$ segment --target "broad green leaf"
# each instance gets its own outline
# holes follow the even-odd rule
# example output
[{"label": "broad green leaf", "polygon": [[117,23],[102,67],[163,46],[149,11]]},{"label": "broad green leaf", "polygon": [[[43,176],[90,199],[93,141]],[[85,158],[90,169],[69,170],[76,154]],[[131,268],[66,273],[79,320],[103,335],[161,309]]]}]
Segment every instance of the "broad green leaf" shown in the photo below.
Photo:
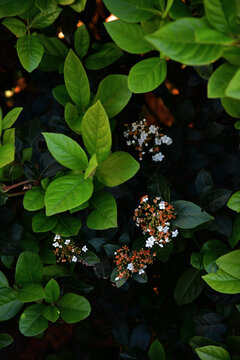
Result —
[{"label": "broad green leaf", "polygon": [[221,293],[230,294],[235,294],[240,293],[240,280],[235,277],[234,277],[219,269],[217,273],[212,273],[202,276],[202,277],[210,287],[217,291]]},{"label": "broad green leaf", "polygon": [[85,202],[91,197],[93,190],[92,180],[89,178],[85,180],[84,179],[83,175],[67,175],[62,177],[58,178],[51,182],[47,189],[45,196],[46,215],[49,216],[69,210],[80,205]]},{"label": "broad green leaf", "polygon": [[134,65],[131,69],[128,77],[128,81],[129,89],[134,93],[144,93],[152,91],[156,88],[165,80],[167,72],[167,68],[166,59],[162,59],[155,57],[143,60]]},{"label": "broad green leaf", "polygon": [[88,160],[86,155],[84,151],[79,144],[66,135],[53,133],[43,133],[45,139],[49,150],[55,159],[61,164],[69,169],[82,170],[86,169],[88,164]]},{"label": "broad green leaf", "polygon": [[17,298],[17,291],[14,290],[10,288],[0,288],[0,321],[4,321],[8,320],[12,318],[19,312],[23,305]]},{"label": "broad green leaf", "polygon": [[131,178],[136,174],[140,167],[139,163],[128,153],[123,151],[119,151],[109,155],[109,157],[98,166],[97,173],[97,177],[100,182],[107,186],[112,187],[117,186],[123,183]]},{"label": "broad green leaf", "polygon": [[232,248],[236,246],[238,243],[240,239],[240,214],[237,214],[234,220],[232,230],[231,236],[229,238],[229,243]]},{"label": "broad green leaf", "polygon": [[166,360],[166,356],[165,351],[162,345],[158,339],[155,339],[153,343],[151,345],[148,351],[148,356],[150,360]]},{"label": "broad green leaf", "polygon": [[96,153],[95,155],[94,153],[89,161],[89,163],[84,175],[84,178],[87,179],[88,177],[93,178],[94,175],[96,171],[96,169],[98,165]]},{"label": "broad green leaf", "polygon": [[222,56],[229,62],[234,65],[240,65],[240,48],[236,46],[230,46],[232,47],[227,47],[224,51],[223,55]]},{"label": "broad green leaf", "polygon": [[57,301],[60,295],[60,289],[58,283],[53,279],[51,279],[46,285],[44,289],[45,295],[45,301],[49,303],[53,303]]},{"label": "broad green leaf", "polygon": [[230,64],[224,64],[217,68],[217,69],[211,76],[208,83],[208,97],[211,98],[215,98],[227,96],[226,94],[228,90],[227,90],[230,85],[231,80],[233,79],[238,69],[238,67],[234,65]]},{"label": "broad green leaf", "polygon": [[5,333],[0,333],[0,349],[4,348],[8,346],[13,343],[14,339],[9,335]]},{"label": "broad green leaf", "polygon": [[240,281],[240,250],[235,250],[218,258],[216,262],[220,269],[234,277],[238,278]]},{"label": "broad green leaf", "polygon": [[202,348],[197,348],[196,351],[197,354],[201,360],[231,360],[231,358],[229,354],[226,350],[222,348],[217,346],[209,345],[210,346],[200,347]]},{"label": "broad green leaf", "polygon": [[147,31],[142,27],[138,24],[131,24],[120,20],[116,20],[111,22],[105,22],[105,26],[107,31],[115,43],[121,48],[126,51],[130,53],[137,54],[144,53],[152,50],[152,46],[143,38],[147,35]]},{"label": "broad green leaf", "polygon": [[205,11],[207,19],[212,26],[217,30],[223,33],[228,33],[229,31],[227,18],[225,9],[224,8],[224,2],[221,0],[204,0],[204,3]]},{"label": "broad green leaf", "polygon": [[23,205],[26,210],[30,211],[34,211],[42,209],[44,206],[44,194],[42,188],[39,186],[34,186],[24,194]]},{"label": "broad green leaf", "polygon": [[3,140],[3,145],[10,144],[16,145],[15,144],[15,130],[13,127],[12,129],[8,129],[4,131]]},{"label": "broad green leaf", "polygon": [[169,16],[172,17],[170,18],[175,20],[177,19],[187,17],[192,17],[192,14],[190,8],[187,4],[182,2],[182,0],[174,0],[174,1],[171,8],[170,7]]},{"label": "broad green leaf", "polygon": [[52,232],[56,234],[60,234],[63,236],[69,237],[70,236],[74,236],[78,234],[82,224],[81,225],[81,220],[72,216],[62,214],[57,216],[58,220],[58,222],[56,226],[52,229]]},{"label": "broad green leaf", "polygon": [[216,273],[218,269],[218,267],[216,263],[217,257],[218,259],[221,254],[222,256],[222,253],[220,253],[217,251],[210,251],[204,254],[203,255],[203,263],[204,269],[205,269],[207,273]]},{"label": "broad green leaf", "polygon": [[74,47],[77,54],[80,58],[84,57],[87,53],[89,48],[90,42],[90,37],[87,29],[85,25],[85,23],[78,28],[77,29],[74,34]]},{"label": "broad green leaf", "polygon": [[54,97],[60,104],[64,106],[68,103],[71,102],[71,99],[69,95],[65,86],[66,85],[59,85],[54,88],[53,88],[52,92]]},{"label": "broad green leaf", "polygon": [[63,277],[70,276],[69,270],[65,267],[60,265],[48,265],[50,266],[45,266],[43,271],[43,275],[47,278],[58,278]]},{"label": "broad green leaf", "polygon": [[227,204],[228,207],[233,210],[237,212],[240,212],[240,191],[237,191],[239,192],[234,193],[230,198]]},{"label": "broad green leaf", "polygon": [[46,306],[42,304],[37,304],[29,306],[25,309],[20,318],[19,325],[19,329],[21,333],[25,336],[35,336],[40,334],[46,330],[48,326],[48,322],[46,318],[43,317],[43,313],[46,308]]},{"label": "broad green leaf", "polygon": [[35,4],[39,9],[43,11],[47,9],[52,10],[56,9],[58,4],[58,0],[36,0],[35,3]]},{"label": "broad green leaf", "polygon": [[110,42],[110,43],[103,44],[98,52],[87,57],[85,61],[85,67],[90,70],[96,70],[107,67],[116,61],[121,57],[123,56],[123,53],[121,49],[114,43]]},{"label": "broad green leaf", "polygon": [[9,285],[8,281],[6,277],[2,271],[0,271],[0,288],[3,287],[9,287]]},{"label": "broad green leaf", "polygon": [[19,14],[23,12],[28,8],[31,3],[31,0],[20,1],[18,0],[1,0],[0,9],[0,18],[10,16],[14,16]]},{"label": "broad green leaf", "polygon": [[101,230],[110,228],[115,227],[117,227],[117,207],[116,202],[113,196],[110,194],[106,192],[97,192],[91,199],[91,204],[94,206],[95,210],[93,210],[90,214],[87,219],[87,226],[91,229]]},{"label": "broad green leaf", "polygon": [[234,98],[235,99],[240,100],[240,91],[239,87],[240,77],[240,69],[238,69],[233,77],[230,81],[226,89],[226,91],[225,95],[228,97]]},{"label": "broad green leaf", "polygon": [[204,268],[203,265],[203,258],[204,254],[202,253],[192,252],[191,256],[190,263],[195,269],[202,270]]},{"label": "broad green leaf", "polygon": [[200,207],[188,201],[182,200],[177,200],[179,201],[172,202],[172,204],[177,214],[177,216],[175,220],[174,218],[173,224],[183,229],[191,229],[204,223],[213,220],[214,218],[206,212],[202,211]]},{"label": "broad green leaf", "polygon": [[153,15],[151,12],[145,11],[149,8],[154,8],[154,1],[150,0],[104,0],[103,2],[110,12],[114,14],[117,17],[127,22],[137,22],[151,18]]},{"label": "broad green leaf", "polygon": [[87,0],[75,0],[73,4],[70,5],[73,10],[80,13],[81,12],[85,9],[86,4]]},{"label": "broad green leaf", "polygon": [[209,252],[217,252],[220,254],[226,253],[229,249],[228,245],[225,243],[217,239],[212,239],[207,241],[201,246],[200,252],[206,253]]},{"label": "broad green leaf", "polygon": [[232,116],[236,118],[240,118],[240,100],[233,99],[228,97],[224,97],[220,99],[222,100],[221,101],[222,105],[227,113]]},{"label": "broad green leaf", "polygon": [[60,65],[63,64],[68,52],[68,48],[66,47],[62,41],[57,38],[53,37],[48,37],[42,34],[38,34],[37,38],[38,38],[44,49],[44,53],[40,63],[39,65],[39,69],[43,71],[56,71],[58,70]]},{"label": "broad green leaf", "polygon": [[14,161],[15,152],[15,148],[14,144],[7,144],[0,146],[0,168],[1,168],[10,163],[13,161]]},{"label": "broad green leaf", "polygon": [[20,37],[17,41],[17,50],[18,56],[22,65],[28,72],[32,72],[33,70],[37,68],[41,61],[44,52],[44,48],[43,47],[35,35],[26,35],[22,37]]},{"label": "broad green leaf", "polygon": [[53,216],[46,216],[44,213],[40,212],[36,214],[35,214],[32,219],[32,230],[35,232],[45,232],[49,231],[55,227],[57,223],[57,217]]},{"label": "broad green leaf", "polygon": [[111,132],[108,117],[99,99],[95,104],[91,106],[83,116],[82,125],[82,135],[84,144],[87,150],[90,155],[96,154],[98,162],[100,162],[106,159],[110,153],[112,142]]},{"label": "broad green leaf", "polygon": [[26,284],[19,292],[17,298],[23,303],[27,302],[31,302],[39,300],[44,298],[44,292],[40,284]]},{"label": "broad green leaf", "polygon": [[54,323],[55,322],[58,320],[59,316],[60,313],[58,309],[55,305],[53,306],[54,305],[50,305],[46,307],[42,314],[46,319]]},{"label": "broad green leaf", "polygon": [[218,345],[218,343],[212,340],[205,337],[199,336],[195,336],[191,338],[189,344],[194,350],[197,348],[209,345]]},{"label": "broad green leaf", "polygon": [[204,287],[204,283],[202,280],[200,271],[195,269],[187,269],[181,276],[178,280],[177,283],[174,293],[174,297],[178,305],[182,305],[191,303],[193,301],[199,296],[202,291]]},{"label": "broad green leaf", "polygon": [[46,8],[45,11],[39,11],[34,17],[31,22],[31,27],[33,28],[42,29],[47,27],[53,23],[58,17],[60,14],[62,10],[61,8],[52,9]]},{"label": "broad green leaf", "polygon": [[85,107],[89,104],[90,98],[90,88],[88,79],[86,73],[80,60],[71,49],[70,49],[65,61],[64,68],[64,77],[66,88],[71,98],[77,106],[81,107],[79,108]]},{"label": "broad green leaf", "polygon": [[86,298],[82,296],[73,293],[69,293],[65,295],[58,301],[58,307],[60,311],[60,314],[63,320],[68,323],[75,323],[80,321],[88,317],[90,313],[91,309],[90,305]]},{"label": "broad green leaf", "polygon": [[2,128],[3,130],[8,129],[14,124],[21,112],[23,108],[21,107],[15,107],[15,108],[8,112],[5,116],[2,121]]},{"label": "broad green leaf", "polygon": [[170,10],[174,2],[174,0],[167,0],[166,6],[162,15],[162,18],[165,18]]},{"label": "broad green leaf", "polygon": [[231,37],[223,34],[218,31],[213,29],[209,27],[205,27],[207,28],[203,28],[196,30],[195,35],[195,39],[197,43],[210,44],[229,45],[235,42],[234,38]]},{"label": "broad green leaf", "polygon": [[123,75],[109,75],[100,82],[94,101],[95,103],[99,98],[108,116],[111,118],[118,114],[122,109],[126,106],[130,99],[132,94],[128,87],[128,80],[127,76]]},{"label": "broad green leaf", "polygon": [[74,105],[71,103],[67,103],[65,107],[65,119],[69,127],[75,132],[79,134],[81,133],[82,118],[79,114],[78,110],[75,105]]},{"label": "broad green leaf", "polygon": [[193,18],[182,18],[166,25],[156,32],[145,37],[148,41],[154,45],[157,50],[161,51],[170,58],[176,61],[181,62],[187,65],[203,65],[208,64],[217,59],[221,56],[225,46],[217,45],[206,43],[196,43],[195,32],[206,27],[206,26],[201,19]]},{"label": "broad green leaf", "polygon": [[18,258],[17,265],[16,263],[15,280],[16,282],[21,285],[37,283],[41,282],[43,274],[43,265],[40,257],[35,253],[28,251],[23,251]]},{"label": "broad green leaf", "polygon": [[77,207],[70,210],[70,214],[71,214],[84,209],[88,207],[89,203],[88,201],[84,203]]},{"label": "broad green leaf", "polygon": [[14,17],[12,18],[5,18],[2,23],[5,27],[6,27],[15,35],[19,37],[21,37],[25,35],[27,31],[27,28],[24,23],[20,20]]}]

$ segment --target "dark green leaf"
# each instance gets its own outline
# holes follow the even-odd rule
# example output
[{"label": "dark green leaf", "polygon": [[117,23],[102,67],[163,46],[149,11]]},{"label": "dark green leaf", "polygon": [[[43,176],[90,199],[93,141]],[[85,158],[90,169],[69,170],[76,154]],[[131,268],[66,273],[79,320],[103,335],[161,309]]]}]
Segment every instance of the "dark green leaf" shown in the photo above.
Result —
[{"label": "dark green leaf", "polygon": [[178,280],[177,283],[174,293],[174,297],[178,305],[188,304],[195,300],[200,294],[202,291],[204,287],[204,283],[201,278],[200,271],[199,271],[195,269],[187,269],[181,276]]},{"label": "dark green leaf", "polygon": [[41,260],[39,256],[35,253],[28,251],[26,251],[21,253],[18,259],[16,266],[15,279],[18,284],[23,285],[27,284],[38,283],[41,281],[43,274],[43,265]]},{"label": "dark green leaf", "polygon": [[46,308],[46,306],[42,304],[36,304],[30,306],[25,309],[20,318],[19,325],[19,329],[21,333],[25,336],[35,336],[40,334],[45,331],[48,326],[48,321],[43,317],[43,313]]},{"label": "dark green leaf", "polygon": [[44,52],[44,48],[43,47],[35,35],[25,35],[17,40],[17,50],[18,56],[22,65],[28,72],[32,72],[33,70],[37,68],[41,61]]},{"label": "dark green leaf", "polygon": [[65,295],[58,301],[58,307],[60,311],[60,314],[64,321],[68,323],[75,323],[80,321],[84,319],[89,316],[91,309],[89,302],[82,296],[73,293],[69,293]]}]

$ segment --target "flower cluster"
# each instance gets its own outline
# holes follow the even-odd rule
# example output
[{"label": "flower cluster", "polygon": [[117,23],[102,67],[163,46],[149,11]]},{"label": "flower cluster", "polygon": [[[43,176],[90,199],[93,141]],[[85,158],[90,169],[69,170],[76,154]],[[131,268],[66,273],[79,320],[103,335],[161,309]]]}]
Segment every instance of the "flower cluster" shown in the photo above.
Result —
[{"label": "flower cluster", "polygon": [[70,239],[66,239],[64,240],[61,236],[60,234],[55,235],[52,246],[55,247],[55,248],[54,252],[57,257],[57,262],[67,262],[65,261],[72,262],[77,262],[78,260],[78,256],[82,253],[80,252],[84,252],[88,251],[88,249],[86,245],[82,247],[82,249],[78,248],[75,243],[71,240]]},{"label": "flower cluster", "polygon": [[154,256],[157,254],[151,254],[149,249],[146,250],[142,249],[138,251],[135,250],[131,252],[127,246],[123,246],[122,248],[118,249],[115,253],[115,260],[114,260],[117,266],[117,277],[115,278],[115,282],[123,278],[127,278],[131,275],[137,272],[140,276],[145,274],[145,268],[146,268],[148,264],[152,264],[153,262]]},{"label": "flower cluster", "polygon": [[153,161],[158,162],[163,160],[164,156],[160,150],[160,146],[164,144],[167,145],[172,145],[172,139],[166,135],[161,133],[161,129],[157,126],[153,125],[149,125],[146,119],[140,120],[142,121],[132,123],[131,126],[125,125],[127,127],[123,134],[126,139],[127,146],[133,146],[139,153],[139,160],[142,160],[144,155],[148,152],[151,156]]},{"label": "flower cluster", "polygon": [[162,201],[160,197],[156,197],[151,205],[148,202],[148,196],[146,195],[141,198],[140,205],[135,210],[134,219],[137,226],[141,227],[144,234],[148,233],[150,236],[146,239],[145,247],[152,248],[155,243],[161,247],[165,246],[163,244],[170,242],[170,240],[178,235],[178,230],[171,230],[171,220],[176,217],[173,206],[166,202]]}]

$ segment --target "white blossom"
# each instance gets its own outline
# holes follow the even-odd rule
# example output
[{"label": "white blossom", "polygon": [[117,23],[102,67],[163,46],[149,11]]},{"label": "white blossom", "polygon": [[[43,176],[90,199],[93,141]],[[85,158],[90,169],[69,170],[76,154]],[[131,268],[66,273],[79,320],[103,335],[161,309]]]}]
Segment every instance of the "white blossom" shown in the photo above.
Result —
[{"label": "white blossom", "polygon": [[165,202],[163,201],[162,200],[159,204],[159,208],[160,210],[164,210],[165,208]]},{"label": "white blossom", "polygon": [[72,262],[77,262],[77,257],[75,256],[72,257]]},{"label": "white blossom", "polygon": [[154,245],[155,241],[155,238],[152,236],[148,238],[145,245],[146,247],[150,247],[150,248]]},{"label": "white blossom", "polygon": [[64,243],[64,244],[69,245],[71,241],[70,239],[66,239]]},{"label": "white blossom", "polygon": [[140,269],[138,273],[141,275],[145,273],[146,272],[142,269]]},{"label": "white blossom", "polygon": [[87,252],[88,250],[87,246],[85,246],[87,245],[83,246],[82,250],[83,252]]},{"label": "white blossom", "polygon": [[166,135],[165,135],[161,137],[162,144],[163,143],[167,145],[171,145],[173,141],[172,140],[171,138]]},{"label": "white blossom", "polygon": [[134,269],[134,267],[132,263],[128,264],[127,268],[128,270],[133,271]]},{"label": "white blossom", "polygon": [[152,156],[152,160],[157,162],[160,161],[161,162],[163,160],[164,156],[161,152],[158,153]]},{"label": "white blossom", "polygon": [[172,237],[176,237],[178,234],[178,230],[177,229],[172,232]]}]

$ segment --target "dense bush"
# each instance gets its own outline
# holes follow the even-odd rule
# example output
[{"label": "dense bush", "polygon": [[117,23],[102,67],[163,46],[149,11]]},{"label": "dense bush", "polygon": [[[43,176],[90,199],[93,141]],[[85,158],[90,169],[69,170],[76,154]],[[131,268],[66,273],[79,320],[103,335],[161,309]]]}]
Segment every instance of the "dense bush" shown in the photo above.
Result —
[{"label": "dense bush", "polygon": [[240,309],[240,216],[240,194],[239,187],[240,163],[238,134],[240,113],[240,5],[239,0],[86,0],[1,0],[0,7],[2,53],[0,57],[1,96],[0,129],[0,206],[0,256],[1,262],[0,283],[0,345],[3,359],[140,359],[160,360],[190,359],[219,360],[240,359],[239,313]]}]

